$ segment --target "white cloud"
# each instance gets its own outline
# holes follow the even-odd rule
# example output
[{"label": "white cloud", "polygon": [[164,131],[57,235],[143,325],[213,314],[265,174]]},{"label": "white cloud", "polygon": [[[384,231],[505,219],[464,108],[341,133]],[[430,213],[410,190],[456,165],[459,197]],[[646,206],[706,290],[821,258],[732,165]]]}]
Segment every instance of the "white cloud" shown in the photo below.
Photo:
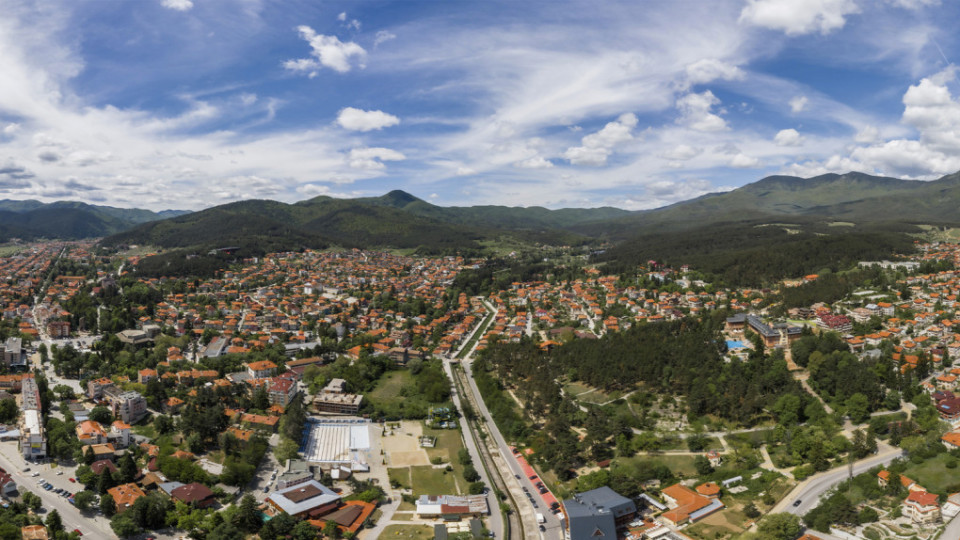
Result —
[{"label": "white cloud", "polygon": [[535,156],[522,161],[517,162],[513,165],[518,168],[529,169],[542,169],[551,168],[555,165],[541,156]]},{"label": "white cloud", "polygon": [[867,125],[857,132],[854,138],[855,142],[864,144],[875,143],[879,138],[879,131],[877,127],[871,125]]},{"label": "white cloud", "polygon": [[914,10],[929,6],[937,5],[941,4],[941,0],[886,0],[891,4],[900,7]]},{"label": "white cloud", "polygon": [[791,128],[779,131],[774,138],[774,142],[779,146],[785,147],[792,146],[799,146],[803,145],[805,139],[801,136],[797,130]]},{"label": "white cloud", "polygon": [[326,67],[341,73],[345,73],[351,70],[353,66],[352,62],[356,61],[358,66],[363,68],[367,53],[361,46],[353,42],[342,42],[335,36],[330,36],[316,33],[312,28],[304,25],[298,27],[298,31],[303,39],[309,43],[312,49],[311,58],[304,58],[288,60],[283,64],[286,69],[297,72],[304,72],[314,78],[322,67]]},{"label": "white cloud", "polygon": [[187,11],[193,8],[193,4],[192,0],[162,0],[161,5],[166,8],[175,10],[180,11]]},{"label": "white cloud", "polygon": [[342,22],[345,21],[346,21],[347,16],[346,12],[342,12],[338,15],[337,20]]},{"label": "white cloud", "polygon": [[600,131],[584,136],[581,140],[582,145],[578,147],[569,147],[563,155],[571,164],[600,166],[605,165],[615,145],[633,139],[631,132],[638,122],[637,116],[632,113],[624,113],[615,121],[607,123]]},{"label": "white cloud", "polygon": [[844,26],[846,16],[860,12],[855,0],[749,0],[741,12],[740,21],[775,30],[781,30],[788,35],[800,35],[815,32],[827,34]]},{"label": "white cloud", "polygon": [[951,67],[929,78],[924,78],[916,85],[910,87],[902,98],[905,108],[902,119],[904,123],[914,127],[920,134],[923,143],[939,151],[960,152],[960,102],[954,99],[946,83],[955,80],[956,68]]},{"label": "white cloud", "polygon": [[385,42],[395,39],[397,36],[389,31],[381,30],[376,33],[374,41],[374,48]]},{"label": "white cloud", "polygon": [[471,168],[464,166],[458,166],[455,172],[455,176],[470,176],[475,175],[477,171]]},{"label": "white cloud", "polygon": [[789,100],[789,105],[791,109],[791,112],[795,114],[804,111],[809,102],[808,98],[805,96],[796,96]]},{"label": "white cloud", "polygon": [[383,161],[401,161],[406,159],[405,155],[397,151],[391,149],[378,147],[364,147],[362,148],[355,148],[350,151],[348,160],[350,168],[365,170],[382,170],[386,167]]},{"label": "white cloud", "polygon": [[694,158],[702,152],[702,149],[689,146],[685,144],[680,144],[660,155],[664,158],[677,161],[685,161]]},{"label": "white cloud", "polygon": [[686,67],[686,75],[690,84],[704,84],[718,80],[738,80],[744,78],[744,73],[739,67],[714,58],[699,60],[691,64]]},{"label": "white cloud", "polygon": [[397,117],[379,110],[366,111],[350,107],[346,107],[339,112],[337,119],[337,123],[342,127],[349,130],[365,132],[376,130],[380,130],[386,127],[398,125],[401,121]]},{"label": "white cloud", "polygon": [[722,131],[728,129],[726,121],[712,111],[713,106],[720,104],[720,100],[710,91],[708,90],[702,93],[689,93],[677,99],[676,105],[683,115],[678,121],[694,130],[707,132],[716,131]]},{"label": "white cloud", "polygon": [[757,158],[741,153],[739,153],[729,161],[729,166],[736,168],[755,168],[760,166],[760,162]]},{"label": "white cloud", "polygon": [[12,135],[18,131],[19,131],[20,127],[19,123],[8,123],[2,130],[3,134],[8,135]]}]

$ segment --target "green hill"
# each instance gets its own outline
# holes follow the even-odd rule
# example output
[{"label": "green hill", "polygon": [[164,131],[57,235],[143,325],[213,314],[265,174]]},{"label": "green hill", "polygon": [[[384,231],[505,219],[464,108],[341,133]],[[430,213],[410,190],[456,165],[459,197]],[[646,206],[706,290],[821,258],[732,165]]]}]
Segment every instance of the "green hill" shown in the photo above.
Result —
[{"label": "green hill", "polygon": [[85,203],[72,201],[60,201],[52,203],[44,203],[33,200],[0,200],[0,241],[6,241],[13,237],[28,240],[40,238],[53,238],[74,239],[100,237],[126,230],[143,223],[159,220],[172,215],[179,215],[185,212],[169,210],[159,213],[141,209],[124,209],[105,206],[90,205]]}]

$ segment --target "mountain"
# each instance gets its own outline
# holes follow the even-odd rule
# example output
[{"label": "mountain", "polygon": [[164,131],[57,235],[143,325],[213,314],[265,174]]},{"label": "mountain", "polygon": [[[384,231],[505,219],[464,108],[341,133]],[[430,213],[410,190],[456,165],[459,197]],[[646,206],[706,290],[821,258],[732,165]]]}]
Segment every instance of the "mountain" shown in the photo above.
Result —
[{"label": "mountain", "polygon": [[107,236],[128,229],[140,224],[186,213],[186,212],[169,210],[159,213],[141,209],[124,209],[105,206],[90,205],[85,203],[72,201],[60,201],[52,203],[44,203],[34,200],[6,200],[0,200],[0,241],[5,241],[11,238],[32,239],[39,238],[57,238],[74,239]]}]

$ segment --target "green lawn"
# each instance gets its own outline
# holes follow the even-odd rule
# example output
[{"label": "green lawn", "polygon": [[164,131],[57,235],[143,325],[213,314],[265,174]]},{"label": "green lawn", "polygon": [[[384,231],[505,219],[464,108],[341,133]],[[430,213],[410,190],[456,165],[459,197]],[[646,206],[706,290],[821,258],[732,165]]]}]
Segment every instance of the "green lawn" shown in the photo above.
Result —
[{"label": "green lawn", "polygon": [[382,538],[403,539],[430,540],[434,538],[433,528],[426,525],[389,525],[383,530]]},{"label": "green lawn", "polygon": [[918,483],[925,488],[933,492],[945,493],[949,487],[955,486],[958,482],[958,469],[948,469],[946,466],[947,461],[956,459],[946,453],[942,453],[931,459],[926,460],[920,464],[909,463],[907,468],[903,474]]},{"label": "green lawn", "polygon": [[451,402],[439,403],[430,403],[418,392],[416,377],[406,369],[387,371],[379,380],[376,387],[370,392],[365,395],[365,401],[369,402],[389,420],[404,418],[424,418],[431,407],[452,407]]},{"label": "green lawn", "polygon": [[[430,436],[437,437],[437,442],[435,447],[426,449],[427,454],[431,460],[436,457],[442,458],[446,463],[450,463],[454,469],[453,473],[461,477],[464,466],[459,463],[458,454],[460,449],[464,448],[464,445],[460,430],[433,429],[424,427],[423,432],[424,436]],[[479,468],[479,464],[474,465]]]},{"label": "green lawn", "polygon": [[662,464],[668,467],[675,474],[682,474],[688,477],[696,476],[697,472],[694,463],[695,456],[679,455],[666,455],[648,456],[644,455],[627,458],[617,458],[614,460],[615,466],[627,469],[635,469],[638,464],[642,462],[648,462],[656,464]]},{"label": "green lawn", "polygon": [[135,425],[131,426],[132,432],[138,435],[147,437],[151,439],[156,438],[156,431],[154,428],[152,423],[147,423],[149,424]]},{"label": "green lawn", "polygon": [[[416,498],[422,495],[459,494],[463,492],[457,488],[457,480],[454,472],[447,472],[443,469],[436,469],[431,466],[415,466],[410,467],[413,486],[413,493]],[[461,477],[460,482],[465,484]]]},{"label": "green lawn", "polygon": [[[456,471],[447,472],[443,469],[436,469],[431,466],[411,466],[413,467],[388,468],[388,476],[391,481],[395,480],[399,482],[403,488],[409,488],[413,490],[414,497],[425,495],[459,494],[465,492],[465,484],[462,477],[458,478]],[[463,485],[464,489],[458,489],[458,485]]]},{"label": "green lawn", "polygon": [[397,400],[400,396],[401,387],[413,383],[413,377],[409,370],[388,371],[380,380],[376,388],[364,397],[375,403]]}]

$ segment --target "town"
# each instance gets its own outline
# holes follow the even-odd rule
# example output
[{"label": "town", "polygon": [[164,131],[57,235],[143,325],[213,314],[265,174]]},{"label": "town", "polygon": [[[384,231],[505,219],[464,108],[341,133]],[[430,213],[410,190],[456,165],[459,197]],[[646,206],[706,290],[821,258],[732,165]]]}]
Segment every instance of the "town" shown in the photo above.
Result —
[{"label": "town", "polygon": [[[492,261],[459,257],[420,257],[356,250],[286,252],[238,261],[213,279],[136,277],[139,251],[104,253],[88,242],[28,244],[0,259],[4,268],[0,418],[0,484],[6,507],[23,513],[23,538],[81,536],[233,538],[256,532],[260,537],[455,538],[465,537],[586,538],[730,538],[784,529],[811,538],[936,538],[960,526],[960,487],[944,472],[960,462],[960,399],[951,358],[960,357],[958,298],[960,244],[923,243],[911,259],[863,263],[846,274],[811,275],[786,281],[777,289],[720,289],[690,267],[670,268],[652,261],[629,276],[604,274],[570,249],[554,248],[564,263],[530,281],[515,281],[516,253],[493,281],[477,282]],[[617,356],[618,337],[646,340],[643,333],[694,320],[715,326],[719,375],[754,361],[767,363],[779,378],[765,382],[783,393],[740,414],[695,406],[696,394],[665,394],[651,382],[634,384],[628,372],[611,382],[596,373],[555,372],[567,351],[607,345],[607,363]],[[545,381],[501,360],[505,353],[550,377]],[[543,404],[547,385],[559,401]],[[553,447],[572,437],[567,451]]]}]

